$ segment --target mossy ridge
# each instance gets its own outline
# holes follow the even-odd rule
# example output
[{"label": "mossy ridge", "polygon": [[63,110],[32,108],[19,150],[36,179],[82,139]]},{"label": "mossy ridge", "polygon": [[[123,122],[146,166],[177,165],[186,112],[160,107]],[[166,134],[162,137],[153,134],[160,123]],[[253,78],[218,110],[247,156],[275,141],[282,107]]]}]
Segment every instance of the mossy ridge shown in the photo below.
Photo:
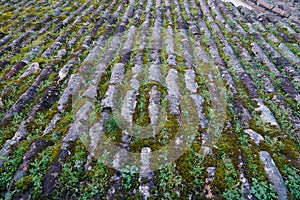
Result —
[{"label": "mossy ridge", "polygon": [[155,136],[155,140],[153,140],[153,138],[140,139],[137,137],[133,137],[131,142],[130,151],[133,152],[140,153],[143,147],[150,147],[152,151],[155,151],[160,149],[164,147],[169,144],[170,141],[174,139],[177,134],[179,129],[178,116],[171,115],[171,114],[167,112],[166,121],[163,125],[158,131]]},{"label": "mossy ridge", "polygon": [[31,189],[30,187],[30,192],[33,197],[33,198],[37,198],[41,196],[42,190],[42,184],[43,178],[47,172],[48,168],[55,159],[58,154],[60,150],[61,144],[56,144],[58,145],[51,146],[45,149],[45,150],[38,154],[38,155],[31,164],[31,168],[29,170],[29,176],[32,177],[33,183],[33,185]]},{"label": "mossy ridge", "polygon": [[[13,32],[18,26],[25,17],[26,20],[25,15],[29,15],[28,14],[27,12],[22,13],[24,12],[21,12],[17,13],[22,15],[18,15],[18,16],[14,21],[14,22],[18,21],[17,22],[13,28],[14,29],[9,28],[13,25],[13,22],[12,22],[8,24],[4,27],[1,27],[0,31],[1,30],[3,32]],[[36,11],[35,10],[31,4],[28,8],[27,6],[26,12],[28,10],[32,11]],[[8,15],[12,14],[10,11]],[[4,15],[6,14],[4,13],[3,13]],[[21,34],[20,32],[19,34]]]},{"label": "mossy ridge", "polygon": [[[34,179],[36,177],[31,176],[30,174],[30,170],[25,175],[25,176],[13,183],[9,192],[8,195],[12,195],[13,198],[20,198],[26,193],[33,187]],[[19,145],[17,147],[13,147],[16,149],[12,151],[14,152],[18,152],[20,148],[21,149],[26,149],[25,153],[29,148],[32,143],[35,140],[39,138],[37,137],[30,140],[25,140],[21,141]],[[36,158],[40,157],[40,154],[34,157]],[[29,169],[30,169],[34,166],[32,165],[31,164]],[[48,151],[47,148],[42,151]],[[55,154],[55,151],[50,151],[54,154]],[[19,155],[14,155],[14,157],[17,156]],[[52,146],[48,147],[51,148],[52,148]],[[15,171],[12,171],[15,173],[16,169]]]},{"label": "mossy ridge", "polygon": [[32,84],[34,81],[35,80],[30,80],[27,82],[25,82],[21,85],[16,84],[12,84],[12,86],[11,88],[7,88],[8,90],[8,92],[4,93],[3,97],[2,95],[2,100],[4,105],[3,109],[0,111],[4,113],[1,113],[0,116],[7,112],[11,107],[19,98]]},{"label": "mossy ridge", "polygon": [[101,159],[93,159],[91,164],[92,168],[85,173],[84,174],[79,183],[78,194],[80,195],[76,196],[80,199],[84,199],[85,198],[90,199],[97,198],[104,199],[105,197],[105,193],[108,191],[109,187],[110,177],[112,177],[114,172],[112,169],[107,167]]},{"label": "mossy ridge", "polygon": [[[237,161],[238,161],[236,156],[241,156],[244,163],[243,167],[245,172],[246,178],[248,178],[249,183],[251,184],[252,182],[251,177],[254,178],[259,181],[259,183],[265,182],[269,182],[263,166],[259,158],[259,151],[261,151],[261,147],[258,147],[250,138],[250,137],[243,132],[243,126],[239,123],[237,119],[233,118],[234,119],[230,120],[232,126],[232,130],[234,130],[234,134],[237,141],[236,141],[239,148],[235,151],[235,160],[234,165],[236,169],[238,165]],[[234,111],[232,107],[229,107],[230,115],[234,115]],[[257,129],[255,125],[253,130],[260,132]],[[252,122],[250,121],[249,129],[251,126]]]},{"label": "mossy ridge", "polygon": [[[20,196],[23,193],[33,186],[34,180],[35,182],[34,177],[30,176],[31,175],[26,175],[26,176],[17,181],[12,187],[10,194],[16,197]],[[15,152],[17,152],[12,155],[10,155],[10,157],[12,156],[15,158],[12,160],[19,157],[18,154],[18,153],[20,150],[24,150],[24,154],[28,148],[33,141],[39,138],[46,138],[39,135],[35,135],[29,139],[28,138],[29,136],[26,138],[29,140],[22,140],[18,146],[13,147],[12,151]],[[50,154],[52,154],[51,160],[53,160],[55,157],[55,151],[53,151],[52,147],[48,147],[52,149],[50,150],[43,150],[46,151]],[[9,169],[13,174],[17,168],[14,170],[13,170],[11,168]],[[27,183],[27,185],[25,186],[21,184],[23,183]],[[39,159],[40,156],[38,155],[36,159]],[[49,111],[47,114],[49,115]],[[57,152],[58,154],[58,150],[59,150],[58,148]],[[30,131],[31,130],[27,131],[30,132]],[[22,159],[22,158],[23,157],[19,158]],[[36,174],[33,175],[36,176]]]},{"label": "mossy ridge", "polygon": [[19,113],[15,113],[13,117],[7,119],[5,123],[1,125],[0,126],[0,133],[2,133],[2,134],[0,138],[0,144],[3,145],[6,141],[7,140],[13,137],[17,130],[18,130],[20,123],[28,117],[27,114],[30,110],[31,105],[26,105],[24,109],[20,112]]},{"label": "mossy ridge", "polygon": [[297,43],[289,42],[288,44],[287,42],[285,43],[287,46],[291,51],[293,53],[297,56],[299,57],[300,56],[299,51],[299,44],[298,47],[294,45],[296,44],[297,46]]},{"label": "mossy ridge", "polygon": [[16,182],[13,186],[11,190],[13,191],[10,194],[15,198],[21,198],[22,194],[24,194],[24,192],[29,191],[27,190],[33,186],[33,180],[31,176],[27,175],[25,176]]},{"label": "mossy ridge", "polygon": [[278,32],[285,33],[288,37],[289,38],[291,43],[296,43],[296,44],[298,43],[297,39],[293,36],[294,35],[290,33],[287,28],[279,26],[277,23],[275,25],[277,29]]},{"label": "mossy ridge", "polygon": [[[54,65],[56,61],[55,59],[45,58],[42,59],[37,55],[35,59],[32,61],[39,62],[40,64],[44,64],[54,63]],[[47,48],[45,44],[45,39],[44,42],[41,42],[42,37],[43,38],[40,34],[36,40],[32,41],[32,47],[37,45],[38,44],[42,44],[41,52],[38,54],[40,54]],[[18,58],[17,61],[21,60],[26,55],[26,51],[22,51],[22,54],[17,54]],[[67,29],[67,27],[65,27],[57,34],[62,34],[64,33],[64,29]],[[12,82],[16,80],[11,80],[17,78],[16,76],[9,80],[10,81]],[[21,74],[25,69],[23,69],[17,74]],[[64,58],[64,61],[67,61],[69,56],[66,57],[68,58]],[[57,63],[61,65],[63,64],[65,64],[61,62]],[[78,28],[80,27],[76,27],[76,31]],[[49,42],[49,44],[51,43],[52,45],[52,42]],[[36,41],[39,41],[37,44]],[[45,36],[45,32],[44,35],[42,36]],[[73,34],[75,34],[74,31]]]},{"label": "mossy ridge", "polygon": [[62,118],[58,121],[54,129],[50,132],[48,137],[50,137],[53,142],[58,143],[62,140],[61,139],[67,132],[71,123],[72,123],[74,119],[73,118],[73,114],[70,109],[70,111],[65,111],[61,114],[63,114]]},{"label": "mossy ridge", "polygon": [[5,161],[0,169],[1,176],[0,179],[0,198],[4,198],[4,195],[6,191],[6,187],[9,183],[13,177],[15,171],[16,171],[22,160],[22,158],[26,151],[26,148],[28,148],[28,146],[23,146],[25,147],[20,148],[15,151],[15,153],[14,157],[3,158],[5,159]]},{"label": "mossy ridge", "polygon": [[289,133],[285,134],[287,135],[282,135],[282,134],[278,128],[270,126],[261,122],[260,118],[256,117],[251,120],[250,124],[250,128],[261,134],[265,139],[267,141],[261,142],[259,150],[265,150],[272,153],[273,158],[277,164],[277,166],[282,173],[282,168],[283,164],[290,163],[291,160],[292,164],[297,166],[298,168],[300,164],[296,161],[298,157],[299,145],[297,146],[295,142],[289,135]]},{"label": "mossy ridge", "polygon": [[[23,21],[25,20],[26,21],[28,26],[25,27],[23,31],[16,32],[18,33],[13,35],[17,37],[14,37],[9,40],[11,41],[13,39],[17,38],[19,36],[25,32],[32,28],[32,26],[36,23],[32,22],[27,22],[28,21],[27,18],[28,15],[25,15],[27,16],[22,18],[24,18],[24,20],[23,20],[21,20],[23,24],[25,22]],[[37,20],[40,20],[41,18],[37,16],[39,15],[35,13],[38,13],[36,12],[35,11],[33,15],[37,17]],[[10,31],[10,32],[14,32],[16,28],[20,27],[17,25],[15,25],[15,28],[11,30]],[[40,9],[44,10],[47,8],[42,8]],[[42,16],[41,14],[40,16]]]},{"label": "mossy ridge", "polygon": [[149,124],[150,124],[150,117],[148,113],[148,109],[150,96],[149,93],[153,85],[156,85],[154,84],[150,84],[152,85],[147,84],[140,87],[139,90],[137,97],[137,104],[135,108],[135,110],[133,114],[133,120],[135,123],[136,124],[140,126],[145,126]]},{"label": "mossy ridge", "polygon": [[[220,198],[226,190],[232,190],[231,188],[235,187],[239,182],[238,159],[240,153],[241,145],[237,136],[235,132],[231,128],[227,126],[223,131],[222,136],[218,141],[215,146],[218,148],[214,150],[214,156],[216,160],[216,170],[214,178],[212,182],[213,190],[214,190],[213,194]],[[238,190],[241,192],[241,188]]]},{"label": "mossy ridge", "polygon": [[48,110],[42,110],[38,112],[37,112],[36,116],[33,121],[26,123],[26,129],[28,132],[28,136],[25,138],[29,141],[32,141],[38,138],[42,138],[51,139],[50,136],[44,136],[43,132],[52,119],[53,117],[57,112],[56,110],[52,110],[51,108]]},{"label": "mossy ridge", "polygon": [[293,125],[290,120],[288,116],[294,115],[297,116],[297,111],[295,110],[288,110],[284,111],[279,108],[280,105],[276,103],[273,102],[271,98],[266,98],[265,100],[266,104],[270,110],[274,115],[274,116],[280,127],[282,132],[283,132],[284,136],[288,138],[293,140],[298,147],[300,149],[299,142],[297,139],[297,135],[295,135],[296,129],[295,131]]},{"label": "mossy ridge", "polygon": [[198,141],[194,141],[187,151],[177,160],[175,161],[176,165],[178,168],[179,173],[182,178],[182,189],[181,193],[182,197],[188,198],[191,194],[194,198],[200,199],[203,198],[201,190],[204,188],[205,178],[207,178],[207,174],[204,169],[212,165],[211,161],[209,161],[208,157],[204,157],[199,153],[201,148],[200,144],[202,144]]},{"label": "mossy ridge", "polygon": [[88,153],[86,148],[85,147],[82,143],[80,139],[77,139],[74,145],[70,151],[70,155],[72,156],[68,156],[64,163],[62,163],[62,171],[54,190],[52,194],[54,198],[65,198],[67,197],[72,198],[76,198],[80,195],[79,190],[84,179],[85,175],[85,168],[84,164],[85,164]]},{"label": "mossy ridge", "polygon": [[154,181],[157,183],[151,191],[151,197],[148,199],[177,199],[181,197],[182,178],[175,163],[170,163],[163,167],[162,167],[156,171],[155,172]]}]

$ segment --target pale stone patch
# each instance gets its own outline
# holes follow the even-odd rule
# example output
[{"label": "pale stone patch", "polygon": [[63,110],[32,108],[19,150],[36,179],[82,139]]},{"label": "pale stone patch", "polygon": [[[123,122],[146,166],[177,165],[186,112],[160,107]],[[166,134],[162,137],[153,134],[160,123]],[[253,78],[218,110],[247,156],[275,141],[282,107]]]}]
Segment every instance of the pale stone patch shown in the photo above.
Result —
[{"label": "pale stone patch", "polygon": [[221,0],[225,2],[230,2],[234,4],[236,7],[241,6],[243,6],[251,10],[254,8],[244,2],[240,0]]}]

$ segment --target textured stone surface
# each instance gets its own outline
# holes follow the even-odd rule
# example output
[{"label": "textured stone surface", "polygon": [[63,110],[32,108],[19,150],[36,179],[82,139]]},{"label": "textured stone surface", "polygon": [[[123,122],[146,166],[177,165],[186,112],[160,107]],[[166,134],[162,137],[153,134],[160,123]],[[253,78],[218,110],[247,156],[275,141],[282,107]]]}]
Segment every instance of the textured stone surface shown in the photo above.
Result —
[{"label": "textured stone surface", "polygon": [[247,133],[254,142],[255,144],[259,145],[260,142],[265,140],[264,139],[260,134],[259,134],[253,130],[251,129],[247,129],[243,131],[246,133]]},{"label": "textured stone surface", "polygon": [[32,74],[36,72],[41,70],[39,67],[39,63],[37,62],[35,62],[31,64],[26,70],[19,78],[20,79],[24,78],[31,75]]},{"label": "textured stone surface", "polygon": [[[140,169],[139,182],[140,183],[139,190],[142,195],[143,199],[148,199],[150,196],[150,191],[152,188],[154,184],[154,174],[152,170],[150,169],[150,165],[151,149],[147,147],[143,147],[141,153],[141,161],[142,165]],[[148,180],[147,181],[147,183],[142,183],[146,181],[144,179]]]},{"label": "textured stone surface", "polygon": [[78,74],[74,74],[73,76],[72,74],[69,80],[68,85],[61,96],[58,103],[58,107],[57,105],[59,111],[62,111],[67,105],[69,98],[73,98],[71,96],[76,94],[79,90],[83,83],[83,79],[84,80],[82,76]]},{"label": "textured stone surface", "polygon": [[254,111],[258,111],[262,113],[260,114],[261,118],[264,123],[268,123],[275,126],[279,128],[279,126],[274,116],[271,111],[270,111],[268,107],[265,106],[262,99],[256,99],[258,107],[254,109],[256,110]]},{"label": "textured stone surface", "polygon": [[260,154],[260,159],[264,166],[265,171],[267,174],[270,181],[274,185],[274,189],[278,196],[278,199],[283,200],[289,199],[287,197],[287,192],[288,192],[283,179],[279,171],[269,153],[265,151],[262,151],[258,154]]}]

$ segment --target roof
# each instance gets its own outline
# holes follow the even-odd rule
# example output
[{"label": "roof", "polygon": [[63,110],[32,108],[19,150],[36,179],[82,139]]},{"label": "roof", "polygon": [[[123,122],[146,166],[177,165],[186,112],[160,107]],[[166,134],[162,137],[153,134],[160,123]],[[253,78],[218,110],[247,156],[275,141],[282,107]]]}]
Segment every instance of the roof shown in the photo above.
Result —
[{"label": "roof", "polygon": [[297,1],[291,2],[252,0],[239,1],[240,6],[218,0],[139,0],[23,1],[2,1],[0,8],[0,198],[9,197],[16,199],[26,198],[107,199],[129,198],[144,199],[212,199],[264,199],[300,199],[298,187],[300,164],[299,150],[300,122],[300,36],[299,5]]}]

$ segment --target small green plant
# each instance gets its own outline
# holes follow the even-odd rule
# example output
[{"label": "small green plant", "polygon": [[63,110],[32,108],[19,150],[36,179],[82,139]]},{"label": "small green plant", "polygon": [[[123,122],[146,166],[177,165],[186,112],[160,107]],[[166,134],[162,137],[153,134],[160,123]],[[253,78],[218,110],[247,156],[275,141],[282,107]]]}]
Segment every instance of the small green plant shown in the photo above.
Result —
[{"label": "small green plant", "polygon": [[268,182],[264,182],[257,180],[259,179],[253,178],[252,179],[252,187],[250,192],[258,199],[265,200],[269,200],[276,199],[276,194],[274,193],[274,189],[272,185],[267,183]]},{"label": "small green plant", "polygon": [[132,166],[126,165],[125,168],[121,169],[122,175],[123,185],[125,189],[129,189],[132,188],[134,181],[135,176],[136,176],[139,171],[138,167],[134,166]]},{"label": "small green plant", "polygon": [[194,165],[192,168],[192,170],[190,172],[193,178],[192,182],[196,185],[198,186],[200,185],[204,185],[204,181],[203,177],[199,176],[200,174],[201,176],[204,172],[204,167],[199,165]]},{"label": "small green plant", "polygon": [[77,198],[79,185],[78,184],[83,176],[85,157],[85,153],[82,146],[79,145],[75,147],[75,151],[76,151],[66,162],[62,164],[62,172],[59,178],[59,181],[56,187],[57,198],[60,198],[68,193],[69,193],[70,198]]},{"label": "small green plant", "polygon": [[44,151],[41,153],[40,153],[38,158],[35,158],[34,162],[32,164],[31,162],[31,167],[29,170],[30,176],[32,179],[33,183],[33,187],[32,191],[33,193],[33,197],[36,198],[41,195],[42,189],[42,180],[44,175],[51,160],[51,155]]},{"label": "small green plant", "polygon": [[7,186],[10,181],[13,177],[14,173],[19,165],[22,159],[22,157],[26,150],[26,149],[22,147],[18,149],[13,157],[7,157],[3,158],[2,156],[1,160],[4,159],[4,162],[0,169],[0,175],[1,173],[0,180],[0,199],[3,197],[2,194],[3,191]]},{"label": "small green plant", "polygon": [[160,168],[156,173],[157,174],[156,179],[158,187],[154,190],[156,193],[154,196],[159,199],[178,199],[179,197],[179,188],[182,183],[182,177],[178,174],[176,172],[176,164],[174,163],[170,163],[165,166]]},{"label": "small green plant", "polygon": [[242,193],[241,189],[238,189],[234,186],[230,187],[230,188],[225,190],[222,195],[223,195],[224,198],[230,200],[243,200],[244,198],[242,197]]},{"label": "small green plant", "polygon": [[299,172],[297,169],[288,167],[285,164],[284,168],[284,171],[286,174],[287,181],[286,179],[285,184],[288,188],[288,189],[293,196],[293,199],[300,199],[300,188],[299,190],[300,182],[300,178],[299,174],[295,173],[298,171]]},{"label": "small green plant", "polygon": [[78,199],[93,199],[97,194],[99,197],[99,199],[104,199],[105,195],[105,192],[107,192],[109,185],[109,180],[110,176],[109,173],[109,169],[105,166],[104,161],[106,158],[104,154],[103,153],[102,157],[97,160],[91,170],[84,174],[82,178],[84,180],[88,180],[88,182],[83,183],[79,185],[79,195],[80,195]]},{"label": "small green plant", "polygon": [[106,126],[106,131],[108,132],[112,132],[118,128],[116,127],[118,127],[116,122],[113,116],[111,116],[108,118],[105,128]]}]

